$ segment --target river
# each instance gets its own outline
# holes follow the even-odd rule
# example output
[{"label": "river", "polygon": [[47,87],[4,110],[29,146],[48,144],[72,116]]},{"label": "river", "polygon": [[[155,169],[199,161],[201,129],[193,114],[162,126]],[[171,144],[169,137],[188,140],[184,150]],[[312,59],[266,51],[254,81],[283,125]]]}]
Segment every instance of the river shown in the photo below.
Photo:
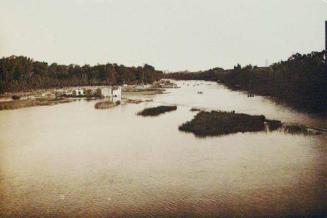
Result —
[{"label": "river", "polygon": [[[251,114],[263,114],[268,118],[315,127],[327,128],[327,119],[297,112],[262,97],[248,98],[245,93],[231,91],[216,83],[197,81],[179,81],[180,89],[168,89],[166,94],[152,96],[138,96],[134,98],[153,98],[153,102],[123,105],[107,110],[94,110],[94,101],[80,101],[52,106],[34,107],[0,112],[0,217],[136,217],[161,217],[322,217],[326,217],[327,169],[327,134],[316,136],[293,135],[277,132],[241,133],[218,137],[198,138],[191,134],[177,131],[179,125],[193,118],[196,113],[189,111],[193,106],[208,109],[234,111]],[[172,104],[178,105],[178,110],[155,117],[140,117],[135,114],[146,107]]]}]

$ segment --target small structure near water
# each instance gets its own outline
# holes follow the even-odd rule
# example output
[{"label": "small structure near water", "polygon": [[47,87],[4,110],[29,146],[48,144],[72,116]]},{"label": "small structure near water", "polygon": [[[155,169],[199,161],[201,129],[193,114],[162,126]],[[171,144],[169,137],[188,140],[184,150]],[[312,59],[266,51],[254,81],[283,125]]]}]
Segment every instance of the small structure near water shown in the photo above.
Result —
[{"label": "small structure near water", "polygon": [[113,87],[102,87],[99,91],[101,97],[105,99],[104,101],[99,102],[95,104],[95,108],[98,109],[108,109],[116,106],[121,104],[121,86],[117,86]]},{"label": "small structure near water", "polygon": [[111,87],[104,87],[100,89],[101,91],[101,96],[106,98],[107,97],[111,97],[112,95],[112,91]]},{"label": "small structure near water", "polygon": [[121,86],[116,86],[112,87],[102,87],[101,90],[101,97],[107,98],[113,102],[116,103],[114,102],[119,102],[121,101],[122,91]]},{"label": "small structure near water", "polygon": [[121,86],[116,86],[118,87],[113,87],[112,90],[112,101],[115,102],[120,102],[121,100],[122,91]]},{"label": "small structure near water", "polygon": [[84,89],[80,88],[78,88],[73,91],[73,95],[77,96],[78,97],[83,97],[85,94]]}]

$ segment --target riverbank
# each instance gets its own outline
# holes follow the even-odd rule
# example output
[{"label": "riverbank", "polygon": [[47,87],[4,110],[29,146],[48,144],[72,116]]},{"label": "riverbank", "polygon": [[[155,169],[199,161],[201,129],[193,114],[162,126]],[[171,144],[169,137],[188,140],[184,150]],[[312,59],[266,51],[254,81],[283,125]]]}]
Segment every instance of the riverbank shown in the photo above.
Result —
[{"label": "riverbank", "polygon": [[237,64],[233,69],[225,70],[221,68],[214,68],[209,70],[191,73],[187,72],[178,72],[165,75],[167,78],[181,80],[204,80],[217,82],[224,85],[234,91],[241,91],[247,93],[248,97],[253,97],[254,95],[265,96],[280,104],[289,106],[298,111],[327,116],[327,75],[324,57],[324,51],[320,52],[313,52],[309,54],[293,54],[288,60],[275,63],[267,67],[260,67],[248,65],[243,67]]},{"label": "riverbank", "polygon": [[0,110],[10,110],[23,108],[27,107],[40,106],[50,106],[58,104],[74,102],[74,99],[60,98],[62,99],[55,99],[41,98],[39,99],[32,99],[20,100],[6,101],[0,102]]},{"label": "riverbank", "polygon": [[[60,89],[43,89],[31,91],[13,92],[7,92],[0,95],[0,110],[10,110],[28,107],[49,105],[53,105],[63,103],[68,103],[73,101],[77,99],[84,99],[88,101],[93,100],[97,100],[102,99],[101,94],[98,94],[99,91],[93,91],[98,90],[104,86],[87,86],[85,87],[68,87]],[[164,94],[166,89],[153,87],[150,85],[146,86],[126,85],[122,87],[122,94],[121,103],[140,103],[144,100],[134,99],[130,99],[130,97],[134,98],[136,96],[149,96],[149,97],[160,94]],[[71,94],[64,94],[67,93],[73,93],[76,89],[84,90],[85,95],[81,96]],[[95,106],[98,110],[99,109],[111,107],[108,103],[100,103]],[[88,94],[92,91],[93,94]],[[145,101],[150,101],[149,99]]]}]

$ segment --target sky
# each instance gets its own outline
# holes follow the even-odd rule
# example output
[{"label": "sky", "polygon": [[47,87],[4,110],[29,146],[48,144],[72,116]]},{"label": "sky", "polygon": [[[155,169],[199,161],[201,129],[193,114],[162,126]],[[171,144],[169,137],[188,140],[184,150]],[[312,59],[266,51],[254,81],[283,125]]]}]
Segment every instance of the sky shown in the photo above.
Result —
[{"label": "sky", "polygon": [[34,59],[51,63],[55,62],[61,64],[81,64],[116,63],[128,66],[138,66],[146,63],[152,65],[157,69],[170,71],[191,70],[189,71],[204,70],[215,67],[231,68],[238,63],[245,65],[249,64],[261,66],[286,59],[294,53],[309,53],[313,51],[320,51],[324,49],[324,23],[327,18],[327,0],[0,0],[0,56],[23,55]]}]

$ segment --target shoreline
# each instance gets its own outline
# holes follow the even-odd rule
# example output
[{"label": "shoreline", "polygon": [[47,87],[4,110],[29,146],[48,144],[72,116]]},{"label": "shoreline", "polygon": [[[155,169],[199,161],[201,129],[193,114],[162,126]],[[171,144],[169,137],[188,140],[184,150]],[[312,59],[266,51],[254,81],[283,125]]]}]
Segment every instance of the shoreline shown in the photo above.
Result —
[{"label": "shoreline", "polygon": [[[57,92],[63,92],[72,91],[76,89],[95,89],[100,88],[105,86],[75,86],[77,87],[54,88],[44,89],[30,90],[15,92],[7,92],[0,94],[0,110],[13,110],[27,107],[42,106],[49,106],[64,103],[69,103],[74,101],[78,99],[84,99],[88,100],[93,99],[105,99],[102,97],[89,97],[85,95],[81,96],[57,96]],[[164,94],[167,89],[149,86],[143,87],[125,85],[122,89],[122,99],[127,99],[127,103],[134,103],[130,101],[125,97],[132,96],[153,96],[159,94]]]}]

